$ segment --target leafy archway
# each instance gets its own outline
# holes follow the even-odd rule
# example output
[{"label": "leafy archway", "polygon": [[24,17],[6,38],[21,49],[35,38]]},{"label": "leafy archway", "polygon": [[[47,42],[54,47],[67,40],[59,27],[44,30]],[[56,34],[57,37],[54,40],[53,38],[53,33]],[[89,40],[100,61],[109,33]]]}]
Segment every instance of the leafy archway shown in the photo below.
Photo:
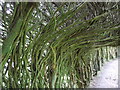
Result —
[{"label": "leafy archway", "polygon": [[1,38],[2,46],[2,59],[1,64],[3,69],[2,74],[3,87],[16,88],[63,88],[67,87],[72,88],[85,88],[88,84],[93,75],[97,74],[97,71],[100,70],[102,63],[110,58],[116,58],[116,48],[119,44],[118,41],[120,38],[119,33],[120,35],[120,6],[118,2],[114,3],[108,3],[103,2],[99,3],[95,2],[88,2],[83,3],[79,2],[70,2],[72,3],[66,2],[62,3],[48,2],[33,3],[27,2],[18,2],[12,3],[14,2],[8,3],[6,2],[1,4],[2,8],[2,30],[1,34],[2,40]]}]

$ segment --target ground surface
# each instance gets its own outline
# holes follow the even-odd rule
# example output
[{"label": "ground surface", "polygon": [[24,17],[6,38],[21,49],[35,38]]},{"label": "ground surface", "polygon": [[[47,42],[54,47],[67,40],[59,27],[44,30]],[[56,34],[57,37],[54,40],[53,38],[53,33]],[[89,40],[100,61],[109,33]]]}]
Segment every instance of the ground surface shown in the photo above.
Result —
[{"label": "ground surface", "polygon": [[110,61],[104,64],[102,68],[101,69],[101,70],[96,77],[94,77],[90,84],[91,85],[87,88],[118,88],[118,59],[116,59],[111,61]]}]

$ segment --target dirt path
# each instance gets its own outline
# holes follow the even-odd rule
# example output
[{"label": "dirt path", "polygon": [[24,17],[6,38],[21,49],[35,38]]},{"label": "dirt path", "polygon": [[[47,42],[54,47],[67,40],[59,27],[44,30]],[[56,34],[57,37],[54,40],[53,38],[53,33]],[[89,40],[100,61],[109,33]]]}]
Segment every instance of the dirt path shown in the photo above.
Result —
[{"label": "dirt path", "polygon": [[116,59],[111,61],[110,61],[104,64],[104,65],[101,69],[101,70],[96,77],[94,77],[90,84],[91,85],[87,88],[118,88],[118,59]]}]

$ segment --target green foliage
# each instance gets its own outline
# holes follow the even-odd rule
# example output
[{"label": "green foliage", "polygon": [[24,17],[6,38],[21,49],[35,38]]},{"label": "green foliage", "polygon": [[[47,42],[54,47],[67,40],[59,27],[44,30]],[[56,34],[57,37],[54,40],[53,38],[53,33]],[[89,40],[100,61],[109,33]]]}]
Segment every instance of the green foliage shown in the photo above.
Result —
[{"label": "green foliage", "polygon": [[[109,59],[116,58],[116,48],[110,47],[111,46],[117,46],[120,38],[119,34],[120,26],[120,8],[118,3],[83,3],[78,2],[70,3],[59,3],[51,2],[47,3],[43,2],[38,3],[22,2],[16,2],[14,3],[3,3],[2,6],[3,7],[2,12],[3,14],[2,19],[3,35],[2,59],[1,64],[3,69],[2,74],[2,87],[11,88],[85,88],[89,83],[91,79],[100,69],[102,63]],[[10,14],[6,12],[11,11]]]}]

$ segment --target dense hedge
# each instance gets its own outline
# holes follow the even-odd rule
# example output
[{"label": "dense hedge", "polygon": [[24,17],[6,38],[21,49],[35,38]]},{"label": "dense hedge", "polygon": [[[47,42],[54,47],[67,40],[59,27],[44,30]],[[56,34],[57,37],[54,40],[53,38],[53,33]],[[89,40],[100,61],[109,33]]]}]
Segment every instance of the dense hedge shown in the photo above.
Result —
[{"label": "dense hedge", "polygon": [[1,39],[0,40],[0,46],[2,43],[2,56],[1,54],[2,61],[0,61],[0,65],[2,68],[2,87],[11,88],[63,88],[67,87],[72,88],[85,88],[89,83],[92,77],[97,74],[104,62],[113,58],[116,58],[117,53],[115,47],[119,45],[118,41],[120,40],[119,32],[120,34],[120,6],[118,2],[113,3],[103,2],[70,2],[72,3],[66,2],[61,3],[51,2],[48,3],[44,2],[5,2],[1,4],[2,9],[0,15],[2,18],[2,24],[0,34]]}]

